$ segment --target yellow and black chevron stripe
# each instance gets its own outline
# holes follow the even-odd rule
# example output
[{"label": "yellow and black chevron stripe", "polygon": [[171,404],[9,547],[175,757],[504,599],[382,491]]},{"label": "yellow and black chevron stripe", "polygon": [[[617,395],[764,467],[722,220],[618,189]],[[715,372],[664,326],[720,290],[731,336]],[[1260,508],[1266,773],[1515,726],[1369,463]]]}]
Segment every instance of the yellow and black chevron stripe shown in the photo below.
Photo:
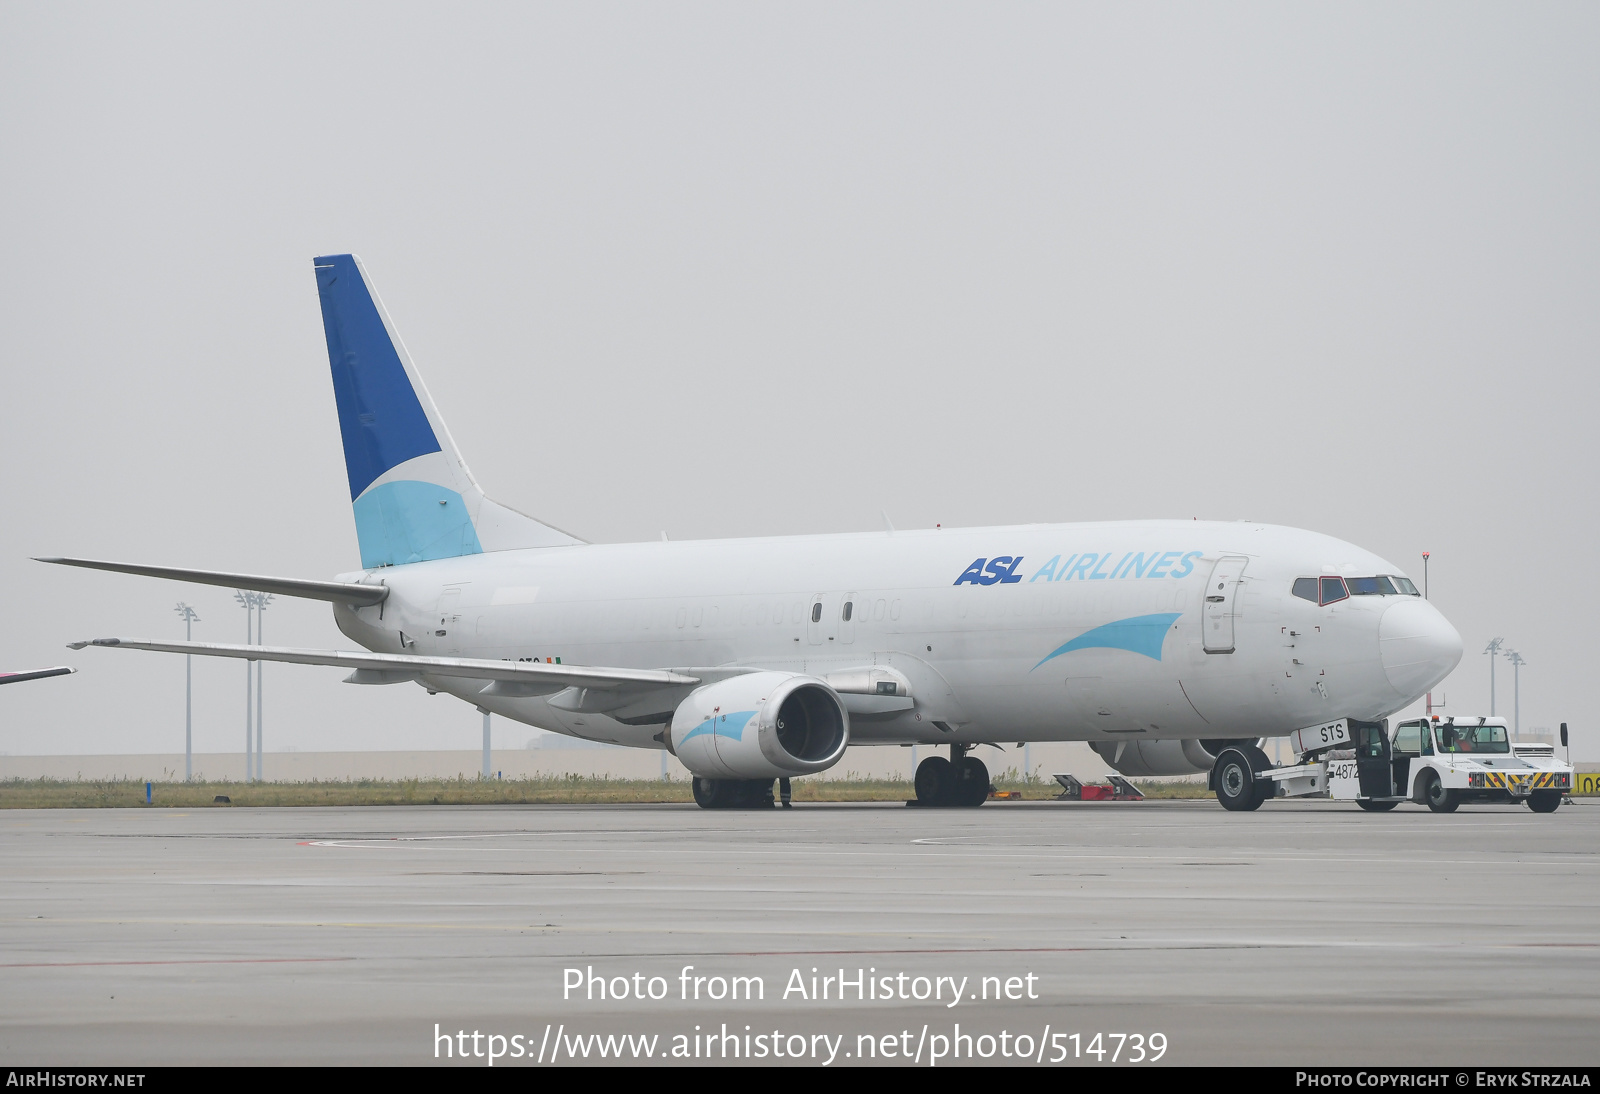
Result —
[{"label": "yellow and black chevron stripe", "polygon": [[1492,771],[1483,774],[1481,784],[1475,776],[1471,781],[1476,784],[1489,788],[1520,792],[1533,789],[1542,789],[1567,788],[1568,778],[1564,772],[1545,771],[1527,772],[1504,772]]}]

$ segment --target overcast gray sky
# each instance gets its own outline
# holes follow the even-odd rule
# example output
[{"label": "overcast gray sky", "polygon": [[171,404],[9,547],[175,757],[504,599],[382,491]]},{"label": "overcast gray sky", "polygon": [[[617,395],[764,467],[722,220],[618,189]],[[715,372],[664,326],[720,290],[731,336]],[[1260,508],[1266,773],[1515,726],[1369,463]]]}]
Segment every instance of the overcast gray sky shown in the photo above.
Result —
[{"label": "overcast gray sky", "polygon": [[[493,496],[594,541],[877,529],[884,507],[900,527],[1173,516],[1260,520],[1317,529],[1371,548],[1417,576],[1431,550],[1433,597],[1464,635],[1467,656],[1445,688],[1452,712],[1487,708],[1489,637],[1523,652],[1523,726],[1573,722],[1579,755],[1600,759],[1600,723],[1582,704],[1596,659],[1596,368],[1600,336],[1600,8],[1593,4],[372,4],[0,4],[0,597],[0,667],[77,664],[79,676],[0,689],[0,752],[180,751],[183,659],[62,647],[99,634],[181,636],[175,601],[197,605],[196,639],[242,641],[245,615],[223,590],[45,567],[26,557],[57,553],[323,578],[358,564],[310,257],[344,250],[361,254],[477,476]],[[354,688],[335,669],[267,668],[267,748],[473,748],[480,728],[472,707],[410,687]],[[196,663],[196,749],[242,747],[242,667]],[[269,642],[346,647],[323,605],[280,600],[266,615]]]}]

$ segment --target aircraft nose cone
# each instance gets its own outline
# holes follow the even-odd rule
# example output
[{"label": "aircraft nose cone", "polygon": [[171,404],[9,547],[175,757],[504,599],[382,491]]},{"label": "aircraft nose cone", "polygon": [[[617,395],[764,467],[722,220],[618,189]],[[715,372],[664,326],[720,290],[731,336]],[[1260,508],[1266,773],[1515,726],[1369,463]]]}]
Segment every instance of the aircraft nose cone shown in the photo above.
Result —
[{"label": "aircraft nose cone", "polygon": [[1381,619],[1379,633],[1380,657],[1388,682],[1409,702],[1419,697],[1445,678],[1457,665],[1464,649],[1460,635],[1444,616],[1427,601],[1407,598],[1389,607]]}]

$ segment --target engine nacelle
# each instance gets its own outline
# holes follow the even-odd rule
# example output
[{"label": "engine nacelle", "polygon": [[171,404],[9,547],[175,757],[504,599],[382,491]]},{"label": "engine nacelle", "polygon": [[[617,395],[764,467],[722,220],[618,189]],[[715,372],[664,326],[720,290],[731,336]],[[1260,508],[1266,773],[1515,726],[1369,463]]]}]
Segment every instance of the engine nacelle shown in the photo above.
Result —
[{"label": "engine nacelle", "polygon": [[836,691],[815,677],[781,672],[759,672],[737,676],[696,689],[676,708],[669,731],[674,754],[693,774],[710,779],[767,779],[802,775],[829,768],[841,758],[849,741],[848,715]]},{"label": "engine nacelle", "polygon": [[1211,771],[1218,755],[1231,741],[1178,740],[1108,741],[1090,742],[1090,747],[1110,766],[1121,774],[1134,777],[1184,775]]}]

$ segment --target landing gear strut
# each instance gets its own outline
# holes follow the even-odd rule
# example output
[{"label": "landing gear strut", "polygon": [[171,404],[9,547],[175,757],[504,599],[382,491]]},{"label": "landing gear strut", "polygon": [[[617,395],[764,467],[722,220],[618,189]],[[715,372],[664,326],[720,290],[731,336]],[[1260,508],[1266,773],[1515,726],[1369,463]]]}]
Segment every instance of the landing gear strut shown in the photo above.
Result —
[{"label": "landing gear strut", "polygon": [[972,807],[981,806],[988,798],[990,781],[987,768],[980,760],[967,754],[969,746],[952,743],[950,760],[937,756],[929,757],[919,765],[914,777],[918,805],[942,807],[959,806]]}]

